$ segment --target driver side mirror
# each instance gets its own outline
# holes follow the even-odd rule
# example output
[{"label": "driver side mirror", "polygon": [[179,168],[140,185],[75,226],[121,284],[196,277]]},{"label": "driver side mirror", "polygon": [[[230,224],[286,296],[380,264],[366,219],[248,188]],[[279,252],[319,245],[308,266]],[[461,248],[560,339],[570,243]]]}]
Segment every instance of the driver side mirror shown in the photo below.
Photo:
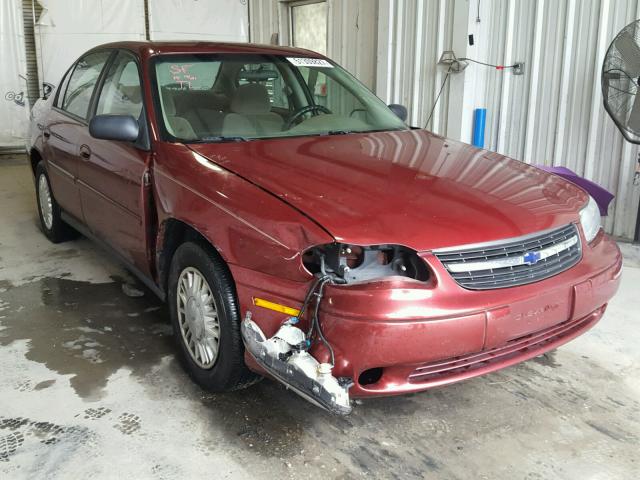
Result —
[{"label": "driver side mirror", "polygon": [[135,142],[138,138],[140,131],[138,122],[132,115],[96,115],[91,120],[89,124],[89,131],[92,137],[99,139],[120,141],[127,142]]},{"label": "driver side mirror", "polygon": [[43,99],[47,99],[55,88],[52,84],[45,82],[43,82],[42,87],[43,95]]},{"label": "driver side mirror", "polygon": [[388,107],[394,114],[404,122],[407,118],[408,116],[408,112],[406,107],[402,105],[398,104],[389,104]]}]

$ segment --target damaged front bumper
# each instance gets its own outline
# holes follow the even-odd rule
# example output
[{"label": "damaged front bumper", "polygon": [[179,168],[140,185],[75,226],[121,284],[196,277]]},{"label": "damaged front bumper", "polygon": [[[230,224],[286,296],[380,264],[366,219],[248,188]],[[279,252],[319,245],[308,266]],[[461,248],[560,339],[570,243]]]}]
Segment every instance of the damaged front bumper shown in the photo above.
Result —
[{"label": "damaged front bumper", "polygon": [[332,413],[340,415],[347,415],[352,411],[348,390],[353,384],[350,378],[336,378],[331,374],[332,366],[327,363],[320,363],[301,346],[306,342],[305,333],[291,323],[286,323],[268,340],[260,328],[251,318],[251,312],[247,312],[246,317],[241,326],[242,337],[246,348],[260,366],[276,379],[305,399],[318,406]]},{"label": "damaged front bumper", "polygon": [[[461,288],[432,254],[424,254],[425,261],[435,270],[433,285],[393,281],[367,282],[346,286],[328,284],[320,311],[320,319],[326,338],[335,352],[334,376],[353,378],[354,385],[347,391],[351,399],[412,393],[448,384],[500,369],[557,347],[586,331],[597,322],[619,286],[622,260],[619,248],[605,234],[583,248],[583,259],[572,268],[542,281],[507,289],[472,291]],[[244,314],[254,307],[255,320],[268,339],[276,335],[283,322],[283,313],[255,306],[253,298],[265,298],[283,305],[298,305],[305,292],[298,283],[233,266],[233,274],[238,286],[238,295]],[[248,347],[245,360],[249,368],[259,373],[268,369],[258,355]],[[331,358],[327,349],[317,342],[310,349],[311,354],[322,364]],[[527,349],[506,355],[509,350],[525,343]]]}]

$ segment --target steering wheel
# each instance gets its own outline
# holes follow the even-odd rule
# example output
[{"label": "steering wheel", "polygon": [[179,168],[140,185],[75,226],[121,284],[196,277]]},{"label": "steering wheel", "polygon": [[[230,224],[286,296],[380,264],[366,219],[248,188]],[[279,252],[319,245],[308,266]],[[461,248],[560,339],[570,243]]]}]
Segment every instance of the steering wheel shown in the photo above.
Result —
[{"label": "steering wheel", "polygon": [[283,127],[283,131],[290,129],[294,122],[298,119],[303,115],[310,112],[317,111],[321,111],[327,114],[332,114],[331,110],[321,105],[313,104],[315,105],[308,105],[299,109],[291,115]]}]

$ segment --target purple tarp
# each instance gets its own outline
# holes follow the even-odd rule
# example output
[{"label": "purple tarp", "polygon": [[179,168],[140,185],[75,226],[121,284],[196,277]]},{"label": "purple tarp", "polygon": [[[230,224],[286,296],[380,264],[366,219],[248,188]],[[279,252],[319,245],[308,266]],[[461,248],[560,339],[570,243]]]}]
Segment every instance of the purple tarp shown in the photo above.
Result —
[{"label": "purple tarp", "polygon": [[579,176],[574,172],[567,168],[563,167],[551,167],[540,165],[535,165],[539,168],[543,170],[560,176],[584,189],[588,193],[592,196],[598,205],[602,216],[606,216],[608,213],[608,209],[609,203],[613,200],[614,195],[596,183]]}]

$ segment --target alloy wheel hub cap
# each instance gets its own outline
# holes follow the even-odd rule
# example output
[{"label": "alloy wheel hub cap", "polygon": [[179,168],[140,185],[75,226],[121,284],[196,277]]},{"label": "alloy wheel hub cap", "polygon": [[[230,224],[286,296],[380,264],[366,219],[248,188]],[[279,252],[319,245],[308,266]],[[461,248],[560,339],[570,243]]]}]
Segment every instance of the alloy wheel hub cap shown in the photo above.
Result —
[{"label": "alloy wheel hub cap", "polygon": [[203,315],[201,310],[197,304],[196,298],[192,296],[188,298],[186,314],[187,316],[187,321],[193,330],[196,337],[199,341],[203,338],[204,328],[204,320]]},{"label": "alloy wheel hub cap", "polygon": [[187,267],[181,273],[178,281],[177,292],[177,313],[183,342],[193,361],[200,367],[204,369],[212,368],[218,356],[220,329],[217,306],[210,287],[203,274],[193,267]]},{"label": "alloy wheel hub cap", "polygon": [[50,191],[47,179],[45,175],[41,174],[38,180],[38,195],[39,205],[43,221],[47,229],[51,229],[53,224],[53,209]]}]

